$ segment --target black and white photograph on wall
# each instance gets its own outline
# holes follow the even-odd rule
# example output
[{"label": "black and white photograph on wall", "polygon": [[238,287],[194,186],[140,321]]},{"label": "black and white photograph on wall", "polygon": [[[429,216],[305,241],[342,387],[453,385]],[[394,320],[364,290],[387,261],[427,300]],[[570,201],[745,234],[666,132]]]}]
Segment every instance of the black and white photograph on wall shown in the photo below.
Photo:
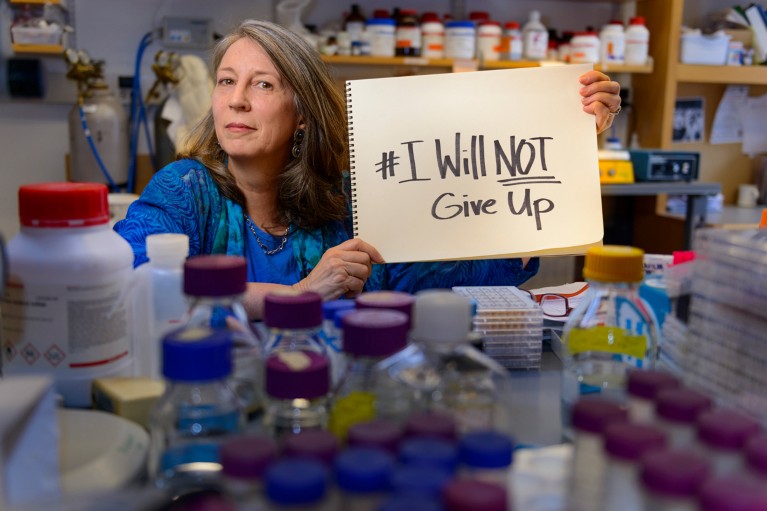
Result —
[{"label": "black and white photograph on wall", "polygon": [[705,120],[704,97],[696,97],[694,98],[677,98],[675,106],[672,141],[681,143],[702,142],[704,138]]}]

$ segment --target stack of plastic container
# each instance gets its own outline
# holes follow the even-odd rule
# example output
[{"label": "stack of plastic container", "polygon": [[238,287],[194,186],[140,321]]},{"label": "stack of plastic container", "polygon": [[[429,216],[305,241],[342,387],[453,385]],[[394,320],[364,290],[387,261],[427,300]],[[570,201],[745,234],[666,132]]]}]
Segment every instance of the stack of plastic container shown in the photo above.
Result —
[{"label": "stack of plastic container", "polygon": [[478,306],[473,322],[473,330],[482,337],[482,351],[508,369],[539,369],[541,362],[541,349],[543,330],[543,314],[541,308],[531,300],[527,293],[512,286],[485,287],[481,286],[453,287],[455,292],[473,299]]},{"label": "stack of plastic container", "polygon": [[701,389],[711,396],[761,420],[767,419],[767,398],[763,392],[767,385],[767,354],[764,349],[767,329],[767,229],[747,230],[702,229],[697,232],[694,245],[697,255],[694,269],[693,290],[689,321],[689,344],[691,349],[686,353],[684,367],[688,384]]}]

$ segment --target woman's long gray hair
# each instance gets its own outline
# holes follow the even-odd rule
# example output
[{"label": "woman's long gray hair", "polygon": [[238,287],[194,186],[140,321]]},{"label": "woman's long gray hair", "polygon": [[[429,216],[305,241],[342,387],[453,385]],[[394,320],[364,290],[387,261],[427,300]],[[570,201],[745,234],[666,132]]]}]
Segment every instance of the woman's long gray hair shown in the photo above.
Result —
[{"label": "woman's long gray hair", "polygon": [[[333,220],[342,220],[347,214],[346,200],[342,193],[343,170],[348,161],[344,95],[315,49],[300,36],[277,24],[259,20],[246,20],[236,29],[217,43],[212,52],[212,64],[214,75],[230,45],[239,39],[249,38],[262,47],[293,94],[298,114],[305,124],[305,135],[300,156],[296,158],[288,157],[288,163],[280,176],[278,188],[278,208],[280,217],[275,220],[311,230]],[[245,199],[226,166],[226,154],[220,146],[216,136],[212,114],[208,112],[187,138],[178,152],[178,158],[194,158],[210,169],[213,178],[225,196],[245,206]]]}]

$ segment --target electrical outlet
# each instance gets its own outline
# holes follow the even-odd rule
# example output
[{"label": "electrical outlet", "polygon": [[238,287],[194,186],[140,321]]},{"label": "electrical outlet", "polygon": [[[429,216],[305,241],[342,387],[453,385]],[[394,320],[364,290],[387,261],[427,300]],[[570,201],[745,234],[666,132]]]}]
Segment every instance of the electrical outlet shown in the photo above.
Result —
[{"label": "electrical outlet", "polygon": [[163,43],[166,47],[175,48],[189,48],[206,49],[210,47],[213,41],[213,31],[212,20],[208,18],[165,17],[163,21]]}]

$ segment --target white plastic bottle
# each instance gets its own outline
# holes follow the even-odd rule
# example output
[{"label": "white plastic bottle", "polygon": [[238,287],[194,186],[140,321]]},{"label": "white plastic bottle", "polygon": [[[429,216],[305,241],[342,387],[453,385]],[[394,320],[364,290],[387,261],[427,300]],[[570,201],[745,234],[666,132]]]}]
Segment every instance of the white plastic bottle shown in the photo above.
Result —
[{"label": "white plastic bottle", "polygon": [[510,21],[505,24],[505,29],[504,38],[502,42],[503,51],[501,56],[505,60],[516,61],[522,59],[523,51],[523,41],[519,23],[514,21]]},{"label": "white plastic bottle", "polygon": [[548,46],[548,32],[545,26],[541,21],[540,12],[536,10],[530,12],[529,19],[523,27],[523,51],[524,59],[529,60],[545,60],[547,56]]},{"label": "white plastic bottle", "polygon": [[424,13],[421,21],[422,47],[421,56],[426,58],[435,59],[439,59],[444,58],[445,32],[444,24],[440,20],[436,13]]},{"label": "white plastic bottle", "polygon": [[132,304],[130,299],[133,253],[128,243],[109,227],[108,189],[104,184],[67,182],[23,185],[18,191],[20,231],[8,244],[9,278],[2,304],[3,370],[6,374],[31,373],[47,373],[53,375],[57,389],[67,406],[86,407],[91,406],[91,381],[100,377],[130,375],[132,370],[130,322]]},{"label": "white plastic bottle", "polygon": [[600,55],[600,41],[595,32],[586,31],[576,33],[570,42],[570,61],[573,63],[595,63],[599,61]]},{"label": "white plastic bottle", "polygon": [[499,22],[491,20],[486,20],[479,23],[477,35],[477,45],[478,57],[484,61],[496,61],[500,59],[501,45],[501,40],[503,32]]},{"label": "white plastic bottle", "polygon": [[650,32],[645,25],[645,18],[637,16],[630,19],[630,23],[625,32],[625,54],[624,63],[627,65],[646,65],[648,60]]},{"label": "white plastic bottle", "polygon": [[626,38],[622,21],[617,20],[612,20],[602,28],[599,35],[600,45],[600,61],[604,64],[612,64],[623,65],[625,58],[625,42]]},{"label": "white plastic bottle", "polygon": [[188,305],[183,291],[184,263],[189,251],[188,235],[170,233],[149,235],[146,239],[146,249],[149,262],[136,269],[136,289],[134,295],[135,313],[133,325],[134,375],[160,379],[160,365],[161,340],[164,335],[180,325],[187,311]]},{"label": "white plastic bottle", "polygon": [[471,59],[475,57],[476,51],[476,29],[474,23],[469,21],[450,21],[445,24],[445,57],[449,59]]}]

